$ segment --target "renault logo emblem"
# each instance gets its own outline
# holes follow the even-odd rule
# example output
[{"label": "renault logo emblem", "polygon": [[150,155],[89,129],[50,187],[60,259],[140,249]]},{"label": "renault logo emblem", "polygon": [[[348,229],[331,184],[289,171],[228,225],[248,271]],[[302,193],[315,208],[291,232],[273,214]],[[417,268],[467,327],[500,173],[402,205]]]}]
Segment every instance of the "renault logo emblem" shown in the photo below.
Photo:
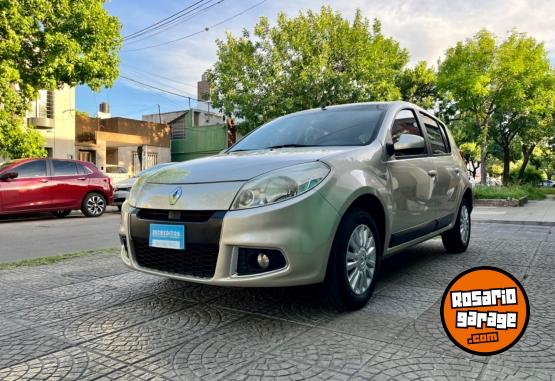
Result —
[{"label": "renault logo emblem", "polygon": [[178,187],[170,194],[169,199],[169,204],[171,205],[175,205],[181,196],[182,194],[182,188],[180,187]]}]

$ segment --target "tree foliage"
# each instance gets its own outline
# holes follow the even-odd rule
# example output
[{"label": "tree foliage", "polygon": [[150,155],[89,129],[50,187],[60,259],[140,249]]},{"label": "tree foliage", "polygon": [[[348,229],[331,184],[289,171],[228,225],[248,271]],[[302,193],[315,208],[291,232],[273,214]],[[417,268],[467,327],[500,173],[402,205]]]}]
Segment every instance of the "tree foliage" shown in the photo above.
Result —
[{"label": "tree foliage", "polygon": [[210,73],[210,78],[213,88],[212,99],[214,106],[222,109],[226,115],[233,115],[244,122],[239,126],[244,133],[265,122],[287,113],[324,105],[366,101],[399,99],[401,94],[396,84],[402,69],[408,63],[408,52],[400,47],[396,41],[383,35],[379,21],[374,19],[373,25],[357,11],[352,23],[328,7],[324,7],[318,12],[301,12],[297,17],[289,18],[283,13],[278,16],[276,26],[270,26],[267,18],[261,17],[252,34],[245,29],[240,37],[228,34],[226,40],[218,40],[218,59]]},{"label": "tree foliage", "polygon": [[[544,46],[525,34],[512,31],[505,40],[500,42],[493,34],[485,30],[481,30],[472,38],[456,44],[456,46],[447,50],[445,59],[439,64],[438,87],[453,101],[449,104],[459,115],[472,120],[479,133],[481,156],[481,175],[482,183],[486,183],[486,175],[488,148],[493,138],[504,152],[504,181],[508,181],[511,144],[517,136],[523,137],[527,134],[543,124],[545,129],[546,117],[553,114],[548,110],[552,107],[553,75]],[[541,138],[534,136],[535,141]]]},{"label": "tree foliage", "polygon": [[437,74],[434,68],[428,66],[427,61],[420,61],[417,65],[411,68],[405,68],[399,77],[397,83],[403,100],[417,104],[426,109],[433,109],[438,98],[437,83]]},{"label": "tree foliage", "polygon": [[40,155],[42,142],[39,134],[23,125],[23,119],[30,100],[35,98],[39,89],[55,90],[65,84],[72,86],[87,84],[95,91],[104,86],[110,86],[117,77],[119,61],[118,52],[121,45],[120,24],[116,17],[109,15],[103,7],[104,0],[0,0],[0,106],[0,155],[9,156],[21,156]]}]

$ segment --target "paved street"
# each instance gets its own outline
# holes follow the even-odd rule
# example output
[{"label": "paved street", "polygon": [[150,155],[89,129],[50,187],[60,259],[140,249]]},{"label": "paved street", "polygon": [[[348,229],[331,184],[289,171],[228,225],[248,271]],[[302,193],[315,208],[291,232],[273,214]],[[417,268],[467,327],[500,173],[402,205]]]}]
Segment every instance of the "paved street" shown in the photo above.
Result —
[{"label": "paved street", "polygon": [[64,218],[60,219],[54,217],[48,213],[21,216],[0,217],[0,262],[12,262],[24,259],[70,253],[82,251],[117,247],[119,243],[117,228],[120,215],[116,208],[111,207],[103,216],[96,218],[88,218],[76,211]]},{"label": "paved street", "polygon": [[555,198],[549,197],[544,200],[538,201],[530,201],[522,207],[498,207],[476,206],[472,214],[475,221],[499,222],[520,223],[527,224],[546,225],[555,226]]},{"label": "paved street", "polygon": [[[552,380],[555,374],[555,302],[552,298],[555,264],[555,227],[476,223],[469,252],[457,255],[445,254],[439,240],[433,240],[387,261],[376,293],[367,307],[357,312],[339,313],[319,305],[312,288],[255,290],[215,288],[172,281],[129,271],[121,264],[114,251],[42,267],[23,268],[0,272],[0,380],[48,379],[113,380],[213,379],[240,380],[274,379],[401,380],[409,379]],[[512,273],[523,282],[531,303],[531,321],[521,341],[505,353],[490,357],[474,356],[461,351],[445,337],[439,315],[439,300],[449,281],[459,272],[477,265],[498,266]]]}]

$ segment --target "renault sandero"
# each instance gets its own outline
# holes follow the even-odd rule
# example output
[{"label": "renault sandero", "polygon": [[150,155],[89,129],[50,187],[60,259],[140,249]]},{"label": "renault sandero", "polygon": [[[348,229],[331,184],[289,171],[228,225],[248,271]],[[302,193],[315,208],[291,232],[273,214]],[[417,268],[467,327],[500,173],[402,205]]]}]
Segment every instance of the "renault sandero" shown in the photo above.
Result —
[{"label": "renault sandero", "polygon": [[227,150],[217,155],[176,164],[140,177],[133,186],[127,201],[123,206],[120,226],[121,256],[126,264],[136,270],[180,280],[221,286],[270,287],[321,284],[327,299],[342,309],[360,309],[370,299],[378,278],[382,259],[440,234],[446,250],[450,252],[464,252],[468,246],[471,232],[472,191],[464,161],[449,130],[435,116],[415,105],[404,102],[375,102],[324,107],[295,113],[281,117],[259,127]]}]

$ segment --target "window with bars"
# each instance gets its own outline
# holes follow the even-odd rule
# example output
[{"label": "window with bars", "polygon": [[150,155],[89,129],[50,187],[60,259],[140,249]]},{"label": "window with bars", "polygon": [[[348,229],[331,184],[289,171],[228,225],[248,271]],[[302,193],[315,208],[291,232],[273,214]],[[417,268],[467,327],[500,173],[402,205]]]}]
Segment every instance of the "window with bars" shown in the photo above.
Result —
[{"label": "window with bars", "polygon": [[31,103],[31,108],[29,117],[54,119],[54,92],[49,90],[40,90],[37,99]]}]

